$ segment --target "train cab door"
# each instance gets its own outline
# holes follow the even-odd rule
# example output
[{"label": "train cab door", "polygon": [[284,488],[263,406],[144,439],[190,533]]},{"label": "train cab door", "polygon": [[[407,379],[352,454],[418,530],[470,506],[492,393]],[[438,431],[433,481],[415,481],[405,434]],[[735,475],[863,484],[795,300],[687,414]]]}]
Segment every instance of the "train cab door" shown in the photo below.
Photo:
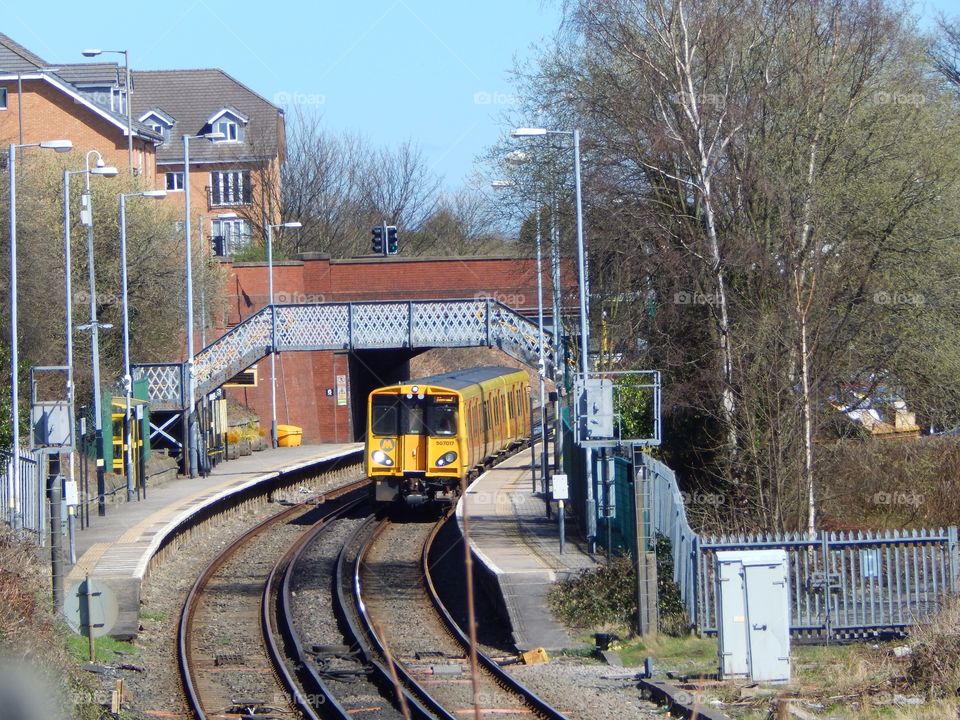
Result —
[{"label": "train cab door", "polygon": [[423,399],[413,398],[403,398],[401,406],[400,431],[399,442],[400,446],[398,455],[405,474],[416,474],[425,473],[427,469],[427,438],[424,421],[424,404]]}]

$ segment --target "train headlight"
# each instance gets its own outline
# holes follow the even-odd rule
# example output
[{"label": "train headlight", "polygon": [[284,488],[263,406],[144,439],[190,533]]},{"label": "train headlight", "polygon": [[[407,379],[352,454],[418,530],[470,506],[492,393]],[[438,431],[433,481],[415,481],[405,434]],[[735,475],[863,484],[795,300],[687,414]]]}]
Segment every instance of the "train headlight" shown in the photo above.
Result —
[{"label": "train headlight", "polygon": [[372,460],[376,463],[387,466],[393,466],[393,461],[387,454],[380,450],[377,450],[372,453]]},{"label": "train headlight", "polygon": [[453,451],[450,451],[441,456],[436,462],[436,467],[441,467],[452,464],[457,458],[457,453]]}]

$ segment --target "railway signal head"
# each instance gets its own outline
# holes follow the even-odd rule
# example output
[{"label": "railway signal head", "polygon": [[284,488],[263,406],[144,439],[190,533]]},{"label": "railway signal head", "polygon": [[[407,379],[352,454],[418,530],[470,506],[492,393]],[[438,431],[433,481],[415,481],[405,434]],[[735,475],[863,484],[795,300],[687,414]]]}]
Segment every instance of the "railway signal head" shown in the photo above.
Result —
[{"label": "railway signal head", "polygon": [[384,245],[383,226],[377,226],[372,229],[372,252],[377,255],[384,255]]},{"label": "railway signal head", "polygon": [[393,255],[398,254],[398,245],[397,230],[396,226],[387,226],[387,250],[386,254]]}]

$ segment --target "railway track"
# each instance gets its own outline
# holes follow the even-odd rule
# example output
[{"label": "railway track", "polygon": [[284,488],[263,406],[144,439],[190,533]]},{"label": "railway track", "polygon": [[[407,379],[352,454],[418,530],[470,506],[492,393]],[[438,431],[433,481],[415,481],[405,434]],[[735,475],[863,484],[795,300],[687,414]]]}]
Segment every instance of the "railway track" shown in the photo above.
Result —
[{"label": "railway track", "polygon": [[[372,520],[359,529],[343,551],[342,564],[352,561],[352,607],[348,610],[357,616],[361,634],[369,640],[372,652],[410,693],[416,697],[437,717],[449,718],[480,714],[508,718],[561,718],[565,717],[511,677],[491,659],[478,651],[472,658],[471,647],[477,647],[455,623],[436,593],[428,562],[432,543],[443,520],[396,522],[388,518],[378,522]],[[337,588],[347,585],[345,574]]]},{"label": "railway track", "polygon": [[325,494],[324,500],[337,502],[333,510],[322,509],[313,501],[293,505],[247,531],[224,549],[197,578],[183,606],[177,636],[177,655],[183,690],[191,711],[198,720],[232,715],[283,718],[309,717],[307,697],[292,681],[293,674],[284,661],[274,635],[280,630],[272,610],[276,581],[292,558],[290,548],[309,526],[319,521],[322,525],[366,497],[367,480],[363,479]]},{"label": "railway track", "polygon": [[233,541],[200,574],[190,591],[180,617],[177,652],[183,689],[192,713],[198,719],[233,716],[274,718],[441,718],[445,720],[483,713],[505,718],[564,717],[516,681],[482,652],[472,655],[470,638],[457,626],[437,594],[429,563],[432,545],[445,518],[394,520],[370,516],[365,479],[325,495],[336,503],[321,508],[309,501],[283,510]]}]

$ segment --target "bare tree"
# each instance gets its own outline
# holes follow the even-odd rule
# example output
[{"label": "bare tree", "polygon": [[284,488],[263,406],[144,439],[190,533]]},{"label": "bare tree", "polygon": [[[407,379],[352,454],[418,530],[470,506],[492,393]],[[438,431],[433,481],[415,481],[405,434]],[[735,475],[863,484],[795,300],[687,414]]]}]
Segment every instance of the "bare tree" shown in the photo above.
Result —
[{"label": "bare tree", "polygon": [[[957,313],[947,296],[958,253],[947,241],[957,232],[952,171],[959,157],[952,105],[943,102],[943,83],[926,72],[925,45],[904,12],[881,3],[710,0],[694,4],[681,0],[570,2],[563,33],[534,70],[521,74],[527,110],[539,125],[583,129],[592,290],[599,292],[610,332],[619,333],[630,346],[639,334],[648,364],[668,370],[667,401],[673,427],[688,422],[676,444],[694,466],[694,482],[723,478],[731,522],[780,527],[814,526],[815,437],[854,388],[865,392],[912,377],[918,398],[930,391],[917,370],[940,377],[942,370],[923,360],[917,325],[941,328]],[[907,302],[886,302],[896,289],[907,292]],[[939,402],[960,412],[958,395]],[[917,302],[921,285],[932,302]]]}]

